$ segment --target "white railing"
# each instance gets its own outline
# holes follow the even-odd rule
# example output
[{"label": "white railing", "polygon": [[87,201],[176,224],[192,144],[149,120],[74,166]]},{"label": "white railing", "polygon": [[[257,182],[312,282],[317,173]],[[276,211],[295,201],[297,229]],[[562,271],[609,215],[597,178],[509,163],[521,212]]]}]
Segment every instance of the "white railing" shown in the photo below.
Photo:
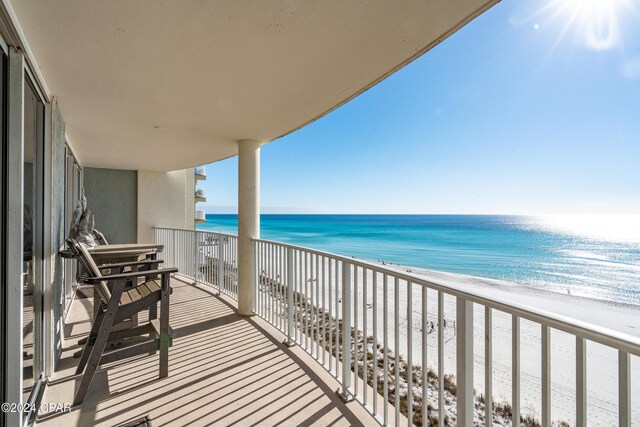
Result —
[{"label": "white railing", "polygon": [[198,210],[196,211],[195,212],[195,217],[194,215],[195,220],[199,220],[206,221],[206,211],[202,210]]},{"label": "white railing", "polygon": [[[618,413],[613,423],[626,426],[640,422],[640,408],[631,404],[631,356],[640,356],[640,339],[573,319],[472,293],[459,286],[441,284],[379,265],[315,250],[264,240],[254,240],[255,308],[257,314],[286,334],[288,343],[301,346],[342,383],[340,394],[345,399],[355,398],[384,425],[428,425],[435,419],[449,419],[447,424],[470,426],[489,420],[509,422],[514,426],[533,423],[522,408],[521,360],[530,360],[522,358],[522,347],[531,350],[531,330],[540,339],[533,358],[540,360],[538,406],[541,426],[552,426],[552,394],[551,353],[561,338],[572,347],[575,367],[575,412],[569,423],[581,426],[587,425],[587,343],[611,348],[618,354],[607,360],[599,358],[591,368],[604,369],[600,364],[608,361],[617,372],[618,395],[609,396]],[[504,354],[494,354],[494,330],[500,321],[510,328],[510,402],[494,402],[494,356],[504,358]],[[481,395],[474,393],[474,367],[482,373],[483,391]],[[453,360],[456,375],[447,375],[445,360]],[[639,378],[634,378],[633,388],[637,391]],[[436,372],[424,370],[429,366],[436,366]],[[482,348],[483,354],[474,351],[474,345]],[[523,326],[527,333],[524,340]]]},{"label": "white railing", "polygon": [[206,177],[206,168],[205,166],[202,166],[194,168],[194,174],[198,176]]},{"label": "white railing", "polygon": [[202,197],[202,198],[206,197],[206,193],[205,189],[197,189],[199,188],[195,189],[195,197]]},{"label": "white railing", "polygon": [[[383,425],[429,425],[444,418],[446,425],[470,426],[492,420],[502,425],[534,425],[526,414],[535,405],[541,426],[552,426],[553,399],[558,397],[558,374],[552,367],[560,356],[572,358],[573,372],[571,395],[575,394],[571,420],[554,414],[553,422],[565,421],[585,427],[591,406],[608,406],[618,414],[607,423],[628,426],[640,422],[640,407],[637,403],[640,377],[640,338],[511,302],[472,293],[460,286],[437,283],[415,275],[372,263],[283,243],[257,239],[253,242],[254,309],[257,314],[284,333],[288,344],[301,346],[341,383],[340,396],[346,400],[355,398]],[[165,245],[163,257],[168,266],[178,266],[183,277],[215,287],[237,300],[237,237],[231,235],[203,231],[155,228],[155,242]],[[598,369],[589,383],[598,386],[596,375],[607,369],[614,369],[617,391],[602,399],[588,394],[587,379],[594,367]],[[498,359],[509,358],[507,402],[495,402]],[[529,368],[531,358],[539,360],[537,377],[524,376],[526,384],[537,383],[536,403],[523,405],[523,373]],[[587,363],[587,346],[602,346],[615,354],[603,358],[601,352]],[[509,332],[507,351],[494,351],[500,332]],[[474,370],[483,374],[474,378]],[[589,425],[600,424],[590,419]]]},{"label": "white railing", "polygon": [[165,267],[175,267],[179,269],[178,275],[188,279],[214,287],[224,294],[237,300],[237,237],[227,234],[196,230],[154,227],[154,237],[155,243],[165,245],[161,255]]}]

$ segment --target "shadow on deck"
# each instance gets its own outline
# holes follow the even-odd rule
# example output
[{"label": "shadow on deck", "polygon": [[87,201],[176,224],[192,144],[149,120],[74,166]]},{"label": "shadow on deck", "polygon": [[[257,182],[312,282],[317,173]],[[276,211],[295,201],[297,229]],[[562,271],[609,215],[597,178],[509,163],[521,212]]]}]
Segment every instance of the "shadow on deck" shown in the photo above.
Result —
[{"label": "shadow on deck", "polygon": [[[176,333],[170,353],[169,378],[158,380],[158,355],[146,356],[108,364],[98,371],[82,406],[67,413],[38,414],[37,426],[85,426],[102,425],[117,426],[150,415],[154,426],[177,425],[271,426],[284,425],[377,425],[373,418],[355,401],[345,405],[335,394],[339,384],[299,347],[288,348],[281,344],[285,336],[257,317],[248,318],[237,315],[233,302],[225,297],[218,297],[212,288],[201,285],[192,285],[173,279],[171,302],[171,324]],[[42,403],[70,403],[80,378],[73,373],[78,360],[72,356],[78,349],[77,341],[86,335],[90,326],[91,298],[82,298],[74,301],[65,330],[65,342],[59,367],[43,395]]]}]

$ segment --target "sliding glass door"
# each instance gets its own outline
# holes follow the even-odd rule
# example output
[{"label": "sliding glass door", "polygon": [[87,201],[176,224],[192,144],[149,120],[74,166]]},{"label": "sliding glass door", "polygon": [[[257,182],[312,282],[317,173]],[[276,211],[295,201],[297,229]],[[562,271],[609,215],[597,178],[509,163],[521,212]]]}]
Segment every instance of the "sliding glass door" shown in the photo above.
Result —
[{"label": "sliding glass door", "polygon": [[[7,164],[6,104],[6,79],[7,57],[6,52],[0,47],[0,165],[0,280],[0,378],[2,382],[0,389],[0,402],[7,402],[5,377],[8,368],[8,354],[4,350],[8,344],[7,335],[8,320],[7,315],[7,293],[6,254],[7,246],[6,237],[7,217],[6,213],[8,184],[5,175]],[[0,425],[5,425],[5,417],[3,413],[0,413]]]},{"label": "sliding glass door", "polygon": [[45,239],[51,219],[45,212],[51,208],[46,195],[50,193],[45,184],[45,177],[50,175],[50,152],[47,158],[45,131],[47,108],[42,95],[32,82],[21,50],[1,44],[0,72],[0,137],[2,144],[0,158],[2,191],[0,191],[0,278],[2,287],[0,293],[0,316],[2,323],[0,330],[2,362],[0,366],[2,401],[13,405],[18,410],[0,412],[0,424],[15,426],[25,425],[32,413],[22,408],[33,408],[43,388],[46,371],[45,359],[50,360],[50,355],[45,346],[46,330],[51,332],[51,325],[45,325],[45,310],[50,310],[50,303],[45,306],[45,261],[51,257],[45,255]]},{"label": "sliding glass door", "polygon": [[45,219],[44,206],[44,133],[45,105],[29,78],[25,74],[24,95],[24,118],[23,131],[24,151],[23,174],[23,274],[22,302],[23,324],[22,336],[23,342],[22,360],[23,402],[33,401],[41,382],[44,378],[44,315],[44,258],[43,254],[44,240],[44,223]]},{"label": "sliding glass door", "polygon": [[[68,146],[64,148],[66,149],[65,171],[65,196],[64,219],[64,237],[69,235],[73,211],[81,196],[82,182],[82,171],[77,160]],[[65,316],[70,306],[77,286],[77,262],[66,262],[64,268],[64,278],[65,288],[64,292],[65,306]]]}]

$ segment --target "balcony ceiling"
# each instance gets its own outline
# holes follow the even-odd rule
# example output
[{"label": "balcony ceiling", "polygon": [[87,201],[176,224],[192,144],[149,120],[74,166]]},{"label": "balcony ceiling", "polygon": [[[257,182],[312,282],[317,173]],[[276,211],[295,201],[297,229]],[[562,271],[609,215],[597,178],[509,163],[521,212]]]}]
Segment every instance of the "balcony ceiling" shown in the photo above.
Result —
[{"label": "balcony ceiling", "polygon": [[431,48],[499,0],[385,0],[372,1],[350,0],[244,0],[222,1],[200,0],[161,1],[155,0],[13,0],[11,5],[51,95],[56,95],[66,122],[68,138],[84,166],[111,168],[168,171],[211,162],[236,155],[238,139],[256,139],[267,143],[293,131],[333,110]]}]

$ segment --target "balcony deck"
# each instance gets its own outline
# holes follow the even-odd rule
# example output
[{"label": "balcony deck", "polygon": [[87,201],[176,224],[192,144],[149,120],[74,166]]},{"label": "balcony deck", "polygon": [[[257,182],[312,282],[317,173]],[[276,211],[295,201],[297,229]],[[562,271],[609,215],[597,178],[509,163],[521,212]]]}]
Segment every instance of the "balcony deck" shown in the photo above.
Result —
[{"label": "balcony deck", "polygon": [[[195,286],[178,280],[172,280],[171,323],[176,333],[170,353],[170,373],[168,378],[158,380],[158,356],[145,356],[109,364],[98,371],[82,406],[64,414],[39,414],[37,421],[38,426],[85,426],[102,425],[117,426],[150,415],[154,426],[176,425],[253,425],[377,425],[374,419],[355,401],[345,405],[335,394],[339,384],[299,347],[286,348],[282,343],[284,336],[261,319],[241,317],[235,311],[233,302],[225,297],[218,297],[213,289],[200,285]],[[60,403],[71,402],[80,377],[73,374],[78,360],[71,355],[78,350],[77,341],[88,333],[91,298],[82,298],[74,302],[67,320],[66,337],[59,368],[45,391],[42,403]]]}]

